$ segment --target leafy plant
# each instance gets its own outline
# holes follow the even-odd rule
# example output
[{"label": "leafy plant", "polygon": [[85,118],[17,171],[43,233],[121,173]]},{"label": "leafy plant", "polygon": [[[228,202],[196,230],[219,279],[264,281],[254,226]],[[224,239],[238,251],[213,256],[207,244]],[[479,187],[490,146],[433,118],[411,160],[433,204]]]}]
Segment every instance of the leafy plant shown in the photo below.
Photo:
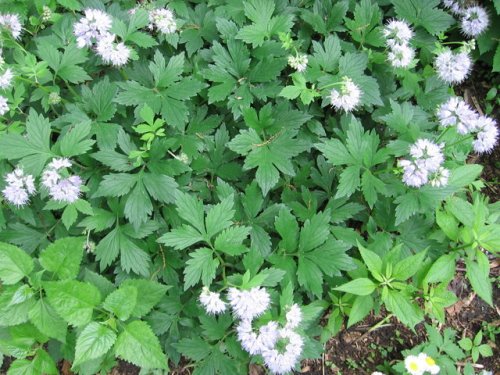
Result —
[{"label": "leafy plant", "polygon": [[470,353],[471,356],[474,363],[477,362],[480,356],[485,357],[489,357],[493,355],[493,352],[491,346],[487,344],[481,344],[483,338],[483,334],[480,330],[476,335],[472,341],[469,337],[465,337],[458,342],[461,348]]},{"label": "leafy plant", "polygon": [[[475,59],[487,60],[496,70],[494,9],[488,5],[491,28],[467,40],[457,32],[455,16],[437,0],[346,1],[224,0],[211,1],[7,0],[0,3],[0,356],[14,357],[7,374],[58,374],[62,360],[77,374],[108,373],[122,359],[146,371],[179,371],[185,365],[196,375],[247,374],[250,363],[267,366],[272,373],[290,373],[304,359],[321,357],[325,341],[383,308],[412,329],[427,317],[445,323],[445,310],[458,299],[448,287],[461,264],[476,295],[493,305],[490,260],[500,249],[500,205],[490,202],[482,191],[481,167],[470,154],[492,151],[499,135],[493,118],[476,113],[449,85],[468,78]],[[442,335],[430,330],[430,352],[453,375],[452,364],[465,356],[448,329]],[[450,78],[460,64],[439,64],[443,57],[463,60],[466,71]],[[469,346],[473,357],[487,351],[479,338]],[[494,89],[487,95],[485,113],[494,114]],[[447,114],[460,106],[468,121]],[[242,320],[237,309],[246,311],[252,318]],[[365,363],[352,362],[350,367],[361,368]]]}]

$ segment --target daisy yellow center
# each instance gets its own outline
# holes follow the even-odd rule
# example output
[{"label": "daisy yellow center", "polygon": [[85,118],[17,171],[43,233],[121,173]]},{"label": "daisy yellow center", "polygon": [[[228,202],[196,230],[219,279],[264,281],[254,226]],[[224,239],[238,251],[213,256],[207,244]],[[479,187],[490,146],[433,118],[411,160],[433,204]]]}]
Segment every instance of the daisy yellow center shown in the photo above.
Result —
[{"label": "daisy yellow center", "polygon": [[409,365],[410,369],[414,371],[418,370],[419,366],[418,367],[418,363],[414,362],[411,362]]},{"label": "daisy yellow center", "polygon": [[425,360],[428,365],[433,366],[435,365],[435,362],[433,358],[431,357],[426,357],[426,359]]}]

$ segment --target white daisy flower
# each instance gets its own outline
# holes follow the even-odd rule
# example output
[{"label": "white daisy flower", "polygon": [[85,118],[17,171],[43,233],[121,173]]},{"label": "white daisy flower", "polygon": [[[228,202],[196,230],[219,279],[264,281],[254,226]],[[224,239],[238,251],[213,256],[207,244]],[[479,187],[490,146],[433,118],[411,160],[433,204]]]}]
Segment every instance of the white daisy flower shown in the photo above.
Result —
[{"label": "white daisy flower", "polygon": [[486,30],[489,24],[488,14],[484,8],[480,6],[471,6],[473,7],[466,8],[463,12],[463,16],[461,22],[461,28],[463,33],[467,36],[472,38],[476,37],[482,33]]},{"label": "white daisy flower", "polygon": [[387,41],[388,46],[392,48],[397,45],[404,45],[408,44],[410,40],[413,36],[413,32],[411,28],[407,22],[401,20],[397,20],[393,19],[387,23],[383,30],[383,34]]},{"label": "white daisy flower", "polygon": [[175,18],[174,14],[170,9],[166,8],[161,8],[159,9],[155,9],[149,12],[149,19],[150,23],[148,28],[152,30],[156,27],[162,34],[170,34],[175,33],[177,27]]},{"label": "white daisy flower", "polygon": [[331,104],[338,110],[343,110],[347,112],[353,111],[360,103],[360,100],[362,93],[358,86],[348,77],[344,77],[342,83],[340,91],[336,89],[332,89],[330,95]]},{"label": "white daisy flower", "polygon": [[205,310],[209,314],[220,314],[226,310],[226,304],[222,300],[219,293],[211,292],[207,287],[203,287],[202,291],[200,295],[199,299]]},{"label": "white daisy flower", "polygon": [[306,70],[308,62],[308,56],[305,54],[299,54],[295,56],[292,55],[288,57],[288,63],[291,67],[299,72],[302,72]]},{"label": "white daisy flower", "polygon": [[20,21],[19,16],[16,14],[0,14],[0,26],[1,26],[9,31],[14,38],[17,39],[20,37],[22,29],[22,25]]},{"label": "white daisy flower", "polygon": [[421,361],[426,372],[428,372],[432,375],[438,375],[440,371],[440,367],[438,366],[433,358],[424,353],[420,353],[418,356],[419,361]]},{"label": "white daisy flower", "polygon": [[8,103],[6,98],[2,96],[0,96],[0,116],[2,116],[8,112],[9,110],[9,108]]},{"label": "white daisy flower", "polygon": [[426,368],[422,362],[419,358],[419,357],[412,355],[410,355],[406,357],[404,361],[406,370],[407,370],[410,375],[421,375],[425,372],[425,368]]},{"label": "white daisy flower", "polygon": [[452,84],[460,83],[465,80],[471,71],[472,61],[467,52],[460,52],[455,54],[449,49],[445,49],[439,53],[435,60],[435,67],[439,78],[445,82]]},{"label": "white daisy flower", "polygon": [[0,88],[2,89],[6,89],[10,87],[12,83],[12,80],[14,76],[12,70],[9,68],[7,68],[0,76]]},{"label": "white daisy flower", "polygon": [[407,45],[396,45],[392,47],[388,55],[388,59],[392,66],[398,68],[405,68],[409,66],[413,60],[415,56],[415,50]]}]

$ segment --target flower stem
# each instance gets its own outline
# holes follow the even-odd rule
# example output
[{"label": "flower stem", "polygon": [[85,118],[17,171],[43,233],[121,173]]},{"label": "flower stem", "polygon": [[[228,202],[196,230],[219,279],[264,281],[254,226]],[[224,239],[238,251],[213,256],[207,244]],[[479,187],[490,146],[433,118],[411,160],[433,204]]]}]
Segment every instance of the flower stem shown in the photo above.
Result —
[{"label": "flower stem", "polygon": [[458,141],[451,144],[445,146],[445,149],[447,149],[461,143],[470,139],[474,138],[474,134],[470,134],[466,137],[465,137]]},{"label": "flower stem", "polygon": [[436,140],[436,143],[440,143],[439,142],[442,138],[449,130],[450,129],[452,128],[450,127],[446,127],[445,129],[439,136]]},{"label": "flower stem", "polygon": [[322,90],[326,88],[337,86],[344,84],[344,82],[340,81],[341,82],[337,82],[325,85],[325,86],[318,88],[318,90]]}]

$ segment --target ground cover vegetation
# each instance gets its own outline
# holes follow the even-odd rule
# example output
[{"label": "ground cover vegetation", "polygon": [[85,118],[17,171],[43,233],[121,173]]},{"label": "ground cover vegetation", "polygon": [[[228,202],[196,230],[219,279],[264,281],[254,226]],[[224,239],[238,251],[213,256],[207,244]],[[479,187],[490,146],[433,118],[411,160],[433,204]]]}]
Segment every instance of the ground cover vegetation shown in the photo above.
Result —
[{"label": "ground cover vegetation", "polygon": [[7,374],[58,374],[64,362],[76,374],[107,373],[123,360],[138,367],[142,374],[162,374],[181,367],[191,374],[246,374],[252,367],[271,374],[286,374],[298,369],[304,361],[322,357],[326,342],[372,315],[382,313],[412,330],[425,325],[426,341],[403,351],[399,362],[383,363],[377,368],[385,374],[475,374],[478,359],[493,355],[491,346],[482,338],[495,327],[461,338],[450,328],[443,329],[447,309],[459,300],[451,284],[459,265],[474,294],[488,305],[494,304],[490,267],[500,247],[500,205],[482,192],[487,183],[482,178],[481,158],[493,153],[498,137],[494,86],[484,98],[485,108],[460,95],[479,59],[489,72],[500,71],[498,36],[499,0],[480,5],[467,1],[410,0],[348,1],[306,0],[113,1],[95,0],[5,0],[0,3],[1,56],[0,61],[0,352],[7,363]]}]

